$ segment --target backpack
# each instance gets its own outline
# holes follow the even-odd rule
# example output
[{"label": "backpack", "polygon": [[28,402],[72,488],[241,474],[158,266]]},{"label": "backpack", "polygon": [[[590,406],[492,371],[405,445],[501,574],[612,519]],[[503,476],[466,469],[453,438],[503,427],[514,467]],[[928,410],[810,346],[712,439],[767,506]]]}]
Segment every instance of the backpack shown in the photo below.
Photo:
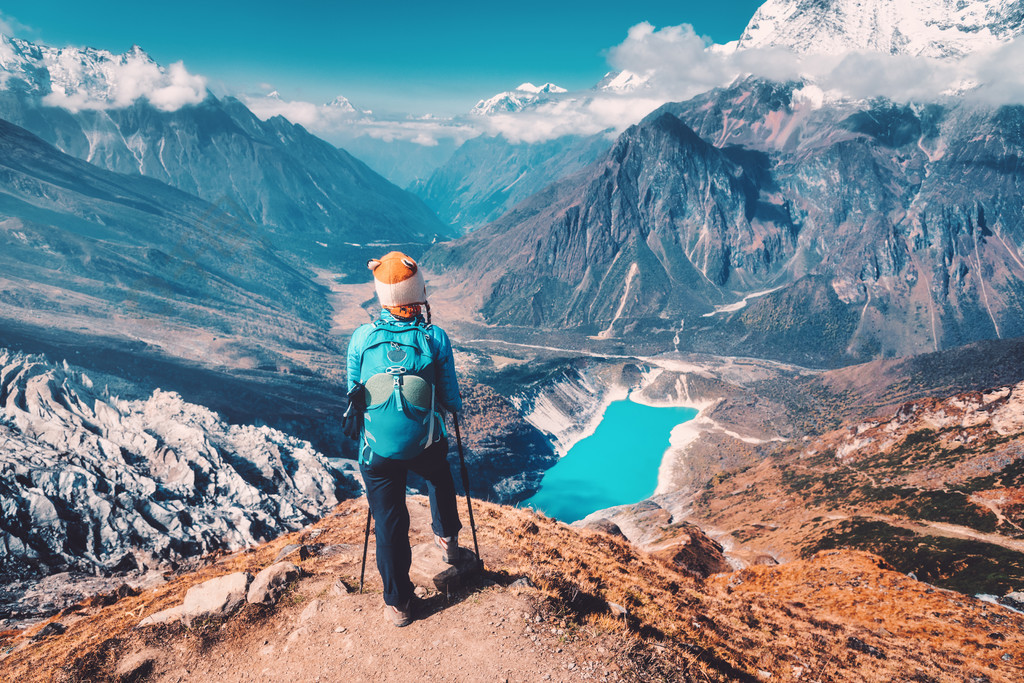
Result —
[{"label": "backpack", "polygon": [[401,325],[378,321],[368,337],[360,359],[360,382],[365,386],[365,408],[363,428],[363,456],[369,460],[368,450],[383,457],[405,459],[413,458],[435,441],[435,435],[440,433],[435,417],[435,358],[426,332],[430,325],[418,323]]}]

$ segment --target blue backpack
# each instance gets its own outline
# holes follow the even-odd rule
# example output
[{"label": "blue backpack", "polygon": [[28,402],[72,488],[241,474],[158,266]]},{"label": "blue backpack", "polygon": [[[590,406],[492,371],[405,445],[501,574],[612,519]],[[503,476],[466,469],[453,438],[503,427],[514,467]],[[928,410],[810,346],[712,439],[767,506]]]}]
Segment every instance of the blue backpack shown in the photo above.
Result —
[{"label": "blue backpack", "polygon": [[389,458],[408,459],[416,456],[435,441],[440,431],[435,415],[435,358],[426,334],[429,324],[400,325],[378,321],[368,338],[360,359],[360,381],[365,387],[366,410],[364,416],[362,457],[367,461],[371,456],[367,451]]}]

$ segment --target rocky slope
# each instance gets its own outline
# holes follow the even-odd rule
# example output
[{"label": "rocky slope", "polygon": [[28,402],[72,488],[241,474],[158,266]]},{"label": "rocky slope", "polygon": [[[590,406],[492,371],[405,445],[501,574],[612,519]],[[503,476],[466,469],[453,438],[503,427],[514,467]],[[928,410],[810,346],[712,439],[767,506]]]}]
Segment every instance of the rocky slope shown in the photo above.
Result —
[{"label": "rocky slope", "polygon": [[878,102],[819,106],[804,99],[799,85],[747,81],[684,103],[666,106],[623,134],[606,156],[587,169],[538,193],[492,224],[454,242],[436,246],[427,256],[428,266],[447,270],[450,286],[473,281],[485,322],[632,340],[648,352],[675,347],[783,359],[819,366],[954,347],[977,339],[1020,336],[1024,295],[1024,238],[1019,203],[1007,199],[1021,194],[1014,160],[1021,150],[1020,108],[980,109],[963,102],[921,107]]},{"label": "rocky slope", "polygon": [[[210,565],[138,595],[112,596],[114,604],[86,603],[24,633],[4,633],[4,671],[19,680],[113,679],[131,675],[137,680],[295,678],[402,680],[427,675],[438,680],[535,680],[700,681],[795,680],[850,681],[899,679],[1013,681],[1021,676],[1023,617],[1005,608],[934,588],[892,570],[881,559],[863,552],[831,551],[789,564],[695,578],[607,534],[573,529],[530,513],[486,504],[477,507],[481,547],[488,573],[478,582],[446,595],[426,590],[421,616],[398,637],[380,610],[379,583],[371,570],[368,595],[348,595],[358,576],[365,507],[350,501],[315,526],[247,552],[213,558]],[[247,570],[251,575],[274,563],[287,544],[306,546],[291,554],[302,573],[276,605],[246,605],[234,616],[187,628],[177,625],[135,628],[145,616],[180,602],[187,589],[214,578]],[[425,540],[429,523],[423,499],[413,501],[414,541]]]},{"label": "rocky slope", "polygon": [[1018,586],[1024,575],[1024,521],[1020,517],[1024,442],[1024,382],[943,398],[923,398],[903,404],[896,412],[846,423],[839,429],[782,445],[760,463],[717,476],[693,504],[688,519],[721,532],[715,537],[751,552],[767,553],[783,561],[835,546],[871,549],[899,569],[935,584],[968,593],[1004,594]]},{"label": "rocky slope", "polygon": [[102,573],[166,568],[216,549],[234,549],[261,542],[314,521],[359,486],[351,477],[329,467],[325,458],[307,443],[265,426],[229,425],[208,409],[185,402],[176,394],[157,391],[144,400],[123,400],[94,385],[87,375],[44,359],[0,350],[0,487],[3,493],[0,550],[0,569],[8,579],[25,579],[63,571]]},{"label": "rocky slope", "polygon": [[496,219],[520,202],[541,190],[549,184],[574,173],[596,160],[612,143],[603,136],[562,136],[549,141],[530,143],[524,142],[512,143],[503,136],[482,135],[465,142],[423,182],[417,183],[410,187],[445,222],[466,231],[472,230]]},{"label": "rocky slope", "polygon": [[[2,317],[38,321],[61,328],[91,326],[106,333],[147,325],[154,330],[167,322],[205,329],[207,336],[237,334],[290,344],[324,343],[323,334],[317,331],[326,317],[327,299],[308,273],[295,268],[265,243],[256,227],[242,216],[226,212],[209,203],[149,179],[109,172],[64,154],[23,129],[0,120],[0,234],[1,296],[6,306]],[[136,328],[133,336],[152,337]]]},{"label": "rocky slope", "polygon": [[[0,92],[0,117],[24,127],[65,152],[108,170],[147,176],[200,197],[265,229],[264,235],[279,249],[322,265],[335,266],[352,263],[351,245],[369,242],[426,244],[451,232],[415,197],[388,182],[355,158],[279,116],[263,122],[232,96],[219,99],[201,88],[201,98],[178,107],[162,108],[144,98],[108,101],[107,92],[117,85],[110,65],[126,60],[158,68],[142,51],[120,56],[93,50],[57,49],[3,37],[3,52],[14,57],[0,62],[3,88]],[[51,94],[57,89],[66,96],[100,103],[79,109],[55,106]],[[68,78],[84,72],[89,78]]]}]

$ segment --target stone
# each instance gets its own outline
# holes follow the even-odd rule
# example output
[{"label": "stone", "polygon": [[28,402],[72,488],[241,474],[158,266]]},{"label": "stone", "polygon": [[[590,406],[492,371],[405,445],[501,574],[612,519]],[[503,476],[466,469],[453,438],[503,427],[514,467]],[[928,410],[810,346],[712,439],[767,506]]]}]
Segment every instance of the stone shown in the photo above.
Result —
[{"label": "stone", "polygon": [[580,526],[584,528],[595,530],[619,538],[625,539],[626,537],[618,525],[604,517],[590,520]]},{"label": "stone", "polygon": [[349,595],[351,592],[347,585],[339,578],[332,586],[330,592],[333,596],[339,597]]},{"label": "stone", "polygon": [[623,606],[619,604],[614,602],[609,601],[606,603],[610,613],[614,616],[624,616],[628,614],[627,609]]},{"label": "stone", "polygon": [[310,555],[308,547],[302,544],[288,544],[282,548],[274,560],[274,563],[279,562],[290,556],[295,555],[297,556],[299,561],[306,560]]},{"label": "stone", "polygon": [[314,618],[322,609],[324,605],[323,601],[318,599],[314,599],[303,610],[299,617],[299,624],[304,623]]},{"label": "stone", "polygon": [[1019,591],[1008,593],[1008,594],[999,598],[998,597],[998,602],[1004,605],[1019,611],[1024,611],[1024,592]]},{"label": "stone", "polygon": [[120,683],[132,683],[145,680],[150,676],[155,665],[162,653],[154,648],[148,648],[141,651],[129,654],[118,663],[114,673],[114,679]]},{"label": "stone", "polygon": [[475,554],[467,548],[460,547],[460,553],[455,564],[447,564],[441,559],[440,550],[432,543],[417,544],[412,549],[412,561],[410,571],[410,578],[414,584],[446,592],[465,583],[467,579],[479,572],[479,563]]},{"label": "stone", "polygon": [[182,608],[182,619],[187,626],[191,626],[196,620],[222,618],[229,616],[245,602],[247,589],[253,577],[247,572],[238,572],[210,580],[192,587],[187,591]]},{"label": "stone", "polygon": [[280,598],[289,583],[299,577],[301,572],[297,566],[290,562],[278,562],[260,571],[253,580],[246,597],[248,603],[261,604],[273,604]]},{"label": "stone", "polygon": [[31,639],[33,641],[37,641],[55,635],[61,635],[66,631],[66,627],[61,622],[51,622],[38,631]]},{"label": "stone", "polygon": [[184,605],[178,605],[170,608],[159,611],[146,617],[138,624],[136,628],[140,628],[168,623],[182,620]]}]

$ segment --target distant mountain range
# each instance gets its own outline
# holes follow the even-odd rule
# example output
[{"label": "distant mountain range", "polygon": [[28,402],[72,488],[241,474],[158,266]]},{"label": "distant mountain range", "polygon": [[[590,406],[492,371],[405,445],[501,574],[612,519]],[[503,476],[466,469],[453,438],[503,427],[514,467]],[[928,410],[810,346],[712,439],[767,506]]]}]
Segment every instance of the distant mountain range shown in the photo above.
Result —
[{"label": "distant mountain range", "polygon": [[[5,52],[16,56],[1,63],[5,89],[0,94],[0,117],[27,129],[67,153],[109,170],[151,177],[242,215],[262,229],[275,247],[321,266],[335,267],[350,260],[352,246],[367,243],[427,243],[452,234],[416,197],[398,188],[346,152],[327,143],[279,116],[262,122],[239,101],[230,97],[219,99],[203,89],[199,100],[167,111],[142,97],[118,107],[118,65],[126,62],[159,69],[140,48],[122,56],[94,50],[53,49],[2,36]],[[78,110],[68,108],[68,101],[88,103]],[[56,92],[63,106],[51,106]]]},{"label": "distant mountain range", "polygon": [[1016,161],[1024,145],[1020,126],[1024,108],[978,109],[962,102],[914,107],[879,102],[821,106],[801,100],[801,85],[747,81],[684,103],[667,105],[624,133],[600,161],[525,201],[496,222],[460,240],[433,248],[428,261],[462,280],[486,284],[482,314],[491,324],[573,328],[585,334],[661,340],[660,346],[787,358],[820,365],[952,347],[978,339],[1024,335],[1024,237]]}]

